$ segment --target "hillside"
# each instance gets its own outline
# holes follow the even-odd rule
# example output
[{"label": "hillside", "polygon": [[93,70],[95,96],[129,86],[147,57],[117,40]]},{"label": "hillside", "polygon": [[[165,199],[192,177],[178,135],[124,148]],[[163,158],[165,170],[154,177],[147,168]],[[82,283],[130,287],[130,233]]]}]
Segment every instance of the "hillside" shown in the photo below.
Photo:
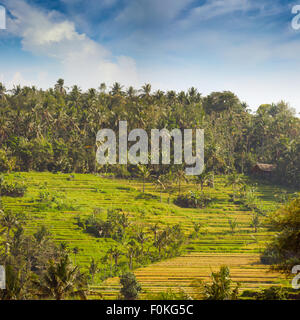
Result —
[{"label": "hillside", "polygon": [[[156,292],[166,288],[175,288],[182,285],[186,288],[193,277],[207,277],[211,267],[224,263],[233,266],[233,275],[244,282],[243,288],[256,288],[278,282],[279,278],[275,275],[266,273],[266,266],[259,265],[259,258],[258,254],[273,234],[267,230],[265,215],[260,217],[261,225],[256,233],[251,226],[252,212],[230,201],[231,187],[225,187],[225,176],[217,176],[215,180],[215,188],[204,187],[204,191],[214,200],[208,207],[201,209],[191,209],[181,208],[172,203],[177,193],[177,186],[173,185],[173,192],[170,199],[168,193],[162,192],[162,202],[160,202],[160,193],[153,184],[147,183],[143,195],[141,182],[134,180],[121,180],[89,174],[37,173],[36,172],[8,174],[5,179],[24,180],[29,189],[23,198],[2,197],[3,207],[26,215],[26,233],[32,234],[39,226],[46,225],[57,243],[65,242],[70,250],[73,259],[83,271],[87,271],[92,258],[101,261],[112,246],[119,244],[111,238],[97,238],[78,226],[78,215],[82,220],[93,214],[105,220],[108,209],[121,209],[128,217],[130,223],[135,229],[143,228],[148,237],[152,236],[151,226],[158,224],[159,228],[180,224],[186,237],[181,253],[182,257],[155,263],[135,272],[147,292]],[[271,212],[280,205],[277,195],[284,190],[273,185],[258,183],[256,187],[256,195],[264,212]],[[93,298],[101,292],[106,292],[105,298],[111,298],[114,294],[113,286],[117,286],[116,280],[106,280],[105,288],[98,274],[91,286]],[[236,219],[238,225],[234,233],[230,228],[228,219]],[[194,228],[193,223],[200,223],[201,227],[197,236],[192,236]],[[103,263],[101,276],[110,274],[108,264]],[[197,188],[192,184],[183,184],[182,192]],[[142,263],[133,260],[133,269],[143,267]],[[51,195],[51,205],[40,198]],[[120,266],[126,266],[125,256],[120,256]],[[172,279],[164,278],[167,274],[172,274]],[[75,247],[79,249],[75,256],[73,251]],[[111,284],[112,291],[106,291]],[[257,183],[249,180],[248,183]]]}]

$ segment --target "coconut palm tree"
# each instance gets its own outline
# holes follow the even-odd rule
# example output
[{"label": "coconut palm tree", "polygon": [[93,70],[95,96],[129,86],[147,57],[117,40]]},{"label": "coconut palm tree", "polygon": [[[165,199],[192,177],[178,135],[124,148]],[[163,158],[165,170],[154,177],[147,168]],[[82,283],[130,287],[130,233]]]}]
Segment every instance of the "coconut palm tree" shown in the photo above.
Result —
[{"label": "coconut palm tree", "polygon": [[64,80],[60,78],[55,85],[55,90],[59,93],[63,95],[67,94],[66,93],[66,91],[64,85]]},{"label": "coconut palm tree", "polygon": [[9,255],[8,254],[9,249],[10,235],[11,231],[19,225],[19,216],[11,212],[7,211],[0,210],[0,229],[0,235],[3,234],[5,234],[6,239],[5,244],[5,256]]},{"label": "coconut palm tree", "polygon": [[167,189],[166,188],[164,181],[164,179],[163,175],[159,175],[154,178],[155,189],[159,188],[160,192],[160,202],[162,202],[162,194],[163,190]]},{"label": "coconut palm tree", "polygon": [[201,192],[203,192],[203,188],[204,184],[208,182],[209,180],[210,182],[211,175],[210,173],[204,170],[200,175],[195,176],[195,181],[196,185],[201,187]]},{"label": "coconut palm tree", "polygon": [[237,220],[236,218],[234,219],[228,218],[228,223],[232,233],[234,233],[236,229],[238,226]]},{"label": "coconut palm tree", "polygon": [[43,275],[41,281],[34,280],[33,282],[34,286],[37,291],[36,294],[41,297],[44,298],[60,300],[65,299],[71,297],[77,296],[85,300],[86,298],[87,285],[86,278],[83,274],[81,274],[77,266],[75,268],[71,263],[69,258],[67,254],[63,257],[60,260],[56,262],[52,260],[50,261],[45,273]]},{"label": "coconut palm tree", "polygon": [[227,177],[227,181],[225,185],[225,187],[230,186],[232,186],[233,192],[233,199],[235,199],[237,189],[236,191],[236,189],[237,187],[242,185],[244,182],[243,178],[239,175],[237,173],[233,173]]},{"label": "coconut palm tree", "polygon": [[5,102],[6,100],[6,89],[4,85],[0,82],[0,102],[1,100]]},{"label": "coconut palm tree", "polygon": [[143,186],[142,191],[144,194],[145,190],[145,181],[149,178],[151,174],[148,168],[146,167],[148,166],[142,165],[138,165],[138,175],[142,178],[143,182]]},{"label": "coconut palm tree", "polygon": [[136,93],[136,90],[131,86],[127,89],[127,93],[126,91],[128,97],[131,98],[135,97]]},{"label": "coconut palm tree", "polygon": [[93,257],[90,263],[89,270],[90,275],[91,273],[92,279],[92,283],[94,283],[94,278],[96,274],[100,271],[99,265],[95,260]]},{"label": "coconut palm tree", "polygon": [[138,251],[138,243],[134,240],[136,239],[130,239],[125,246],[126,246],[127,251],[126,255],[128,259],[128,265],[130,270],[134,269],[133,268],[133,258],[137,255]]},{"label": "coconut palm tree", "polygon": [[123,86],[118,82],[115,82],[111,88],[111,94],[112,96],[119,95],[123,95],[123,91],[122,90]]},{"label": "coconut palm tree", "polygon": [[207,300],[236,300],[238,297],[238,291],[241,283],[236,283],[234,288],[233,283],[228,266],[224,265],[220,267],[220,272],[211,272],[211,283],[205,283],[201,280],[194,280],[194,287],[198,293],[197,298]]},{"label": "coconut palm tree", "polygon": [[148,239],[146,232],[145,232],[141,229],[136,232],[136,238],[139,243],[140,243],[141,247],[141,254],[143,254],[144,248],[144,244]]},{"label": "coconut palm tree", "polygon": [[144,98],[147,99],[150,97],[151,89],[151,84],[144,84],[142,87],[141,92],[143,93],[139,96],[144,99]]},{"label": "coconut palm tree", "polygon": [[253,228],[255,233],[257,233],[257,230],[260,226],[261,225],[258,214],[253,214],[252,219],[250,224],[251,225],[249,226]]},{"label": "coconut palm tree", "polygon": [[107,88],[107,87],[105,83],[101,83],[99,87],[100,92],[105,93],[105,92]]},{"label": "coconut palm tree", "polygon": [[175,169],[176,170],[174,174],[176,183],[178,184],[178,190],[179,196],[181,193],[181,185],[182,181],[186,181],[187,182],[188,180],[186,176],[186,174],[184,168],[180,166],[176,166]]},{"label": "coconut palm tree", "polygon": [[76,266],[76,257],[80,250],[78,247],[74,247],[73,250],[72,250],[75,257],[74,259],[74,263]]},{"label": "coconut palm tree", "polygon": [[114,248],[113,246],[112,252],[112,256],[114,260],[115,266],[116,267],[118,266],[119,258],[122,254],[123,256],[123,252],[120,246],[115,246]]},{"label": "coconut palm tree", "polygon": [[152,231],[154,235],[154,242],[158,241],[157,240],[157,233],[159,229],[159,228],[158,224],[155,224],[150,227],[150,231]]}]

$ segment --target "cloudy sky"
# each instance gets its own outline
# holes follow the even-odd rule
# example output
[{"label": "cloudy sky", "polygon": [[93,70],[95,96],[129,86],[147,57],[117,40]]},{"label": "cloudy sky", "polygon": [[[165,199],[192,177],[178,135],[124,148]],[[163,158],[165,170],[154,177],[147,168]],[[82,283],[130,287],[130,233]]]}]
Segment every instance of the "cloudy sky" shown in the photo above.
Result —
[{"label": "cloudy sky", "polygon": [[151,83],[154,90],[159,88],[165,90],[185,90],[194,85],[204,96],[212,91],[229,90],[234,92],[254,110],[261,104],[285,100],[300,113],[300,30],[294,30],[290,24],[295,15],[292,10],[300,1],[265,0],[72,0],[0,0],[0,4],[7,9],[7,30],[0,30],[0,80],[9,88],[16,84],[29,85],[45,88],[53,86],[58,78],[64,78],[67,86],[78,85],[85,89],[99,86],[102,81],[109,85],[116,80],[127,86],[131,85],[139,87],[145,83]]}]

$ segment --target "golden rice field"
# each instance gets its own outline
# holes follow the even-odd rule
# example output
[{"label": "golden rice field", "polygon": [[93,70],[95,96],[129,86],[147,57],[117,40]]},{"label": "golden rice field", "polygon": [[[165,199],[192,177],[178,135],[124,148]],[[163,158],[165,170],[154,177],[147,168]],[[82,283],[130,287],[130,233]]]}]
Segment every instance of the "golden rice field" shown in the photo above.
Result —
[{"label": "golden rice field", "polygon": [[[269,271],[268,267],[259,263],[259,254],[248,254],[198,253],[191,253],[177,258],[157,263],[147,267],[136,270],[135,274],[138,280],[142,284],[143,291],[141,298],[145,297],[150,293],[157,293],[171,289],[174,291],[183,290],[192,296],[196,293],[192,284],[194,280],[199,279],[209,282],[209,277],[212,271],[218,271],[221,265],[226,265],[230,267],[233,282],[240,282],[241,286],[240,291],[248,289],[256,290],[270,286],[283,284],[285,280],[282,275]],[[104,284],[100,289],[105,299],[112,299],[116,298],[120,289],[119,278],[107,279]]]}]

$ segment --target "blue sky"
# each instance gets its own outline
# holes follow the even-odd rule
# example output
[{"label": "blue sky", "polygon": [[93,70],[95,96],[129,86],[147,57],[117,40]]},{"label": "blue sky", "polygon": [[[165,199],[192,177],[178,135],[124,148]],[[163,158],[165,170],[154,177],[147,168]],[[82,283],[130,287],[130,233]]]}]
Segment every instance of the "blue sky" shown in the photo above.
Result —
[{"label": "blue sky", "polygon": [[154,90],[159,88],[165,90],[185,90],[194,85],[204,96],[213,91],[230,90],[234,92],[254,110],[261,104],[285,100],[300,113],[300,78],[298,74],[300,65],[300,31],[292,30],[291,23],[294,16],[291,11],[300,1],[260,0],[93,0],[86,1],[77,0],[0,0],[1,4],[7,9],[7,30],[0,30],[0,80],[9,88],[16,84],[29,85],[45,88],[53,85],[59,77],[64,78],[68,87],[77,84],[83,88],[98,87],[102,81],[110,85],[115,81],[121,82],[125,87],[131,85],[139,87],[145,83],[151,83]]}]

